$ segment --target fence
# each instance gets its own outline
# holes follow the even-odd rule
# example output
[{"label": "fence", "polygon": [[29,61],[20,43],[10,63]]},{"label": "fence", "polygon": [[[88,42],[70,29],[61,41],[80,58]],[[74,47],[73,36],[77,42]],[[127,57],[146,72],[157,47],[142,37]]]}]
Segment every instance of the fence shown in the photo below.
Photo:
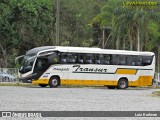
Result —
[{"label": "fence", "polygon": [[18,74],[18,69],[16,68],[0,68],[0,82],[19,82],[19,80],[18,77],[19,79]]},{"label": "fence", "polygon": [[160,73],[158,73],[156,72],[154,77],[153,84],[154,85],[160,85]]}]

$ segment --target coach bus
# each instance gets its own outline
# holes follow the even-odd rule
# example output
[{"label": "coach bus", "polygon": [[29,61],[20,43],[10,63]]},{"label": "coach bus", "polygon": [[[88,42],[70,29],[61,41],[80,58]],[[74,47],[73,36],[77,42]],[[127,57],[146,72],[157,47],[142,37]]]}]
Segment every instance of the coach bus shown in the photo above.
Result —
[{"label": "coach bus", "polygon": [[64,84],[85,85],[107,86],[109,88],[114,89],[112,88],[125,89],[128,87],[145,86],[151,86],[155,71],[155,54],[152,52],[139,52],[135,51],[117,50],[112,50],[96,48],[78,47],[73,47],[51,46],[45,46],[34,48],[26,52],[23,59],[23,63],[19,71],[21,78],[23,82],[28,83],[38,84],[42,87],[46,87],[48,85],[51,87],[56,87]]}]

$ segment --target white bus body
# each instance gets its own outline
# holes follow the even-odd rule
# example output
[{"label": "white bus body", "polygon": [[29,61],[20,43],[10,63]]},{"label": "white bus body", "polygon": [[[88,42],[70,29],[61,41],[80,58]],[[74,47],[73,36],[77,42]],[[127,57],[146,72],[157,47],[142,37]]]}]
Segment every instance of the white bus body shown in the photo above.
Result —
[{"label": "white bus body", "polygon": [[116,88],[124,89],[130,86],[151,86],[155,71],[155,57],[154,53],[150,52],[124,51],[126,50],[111,50],[96,48],[74,47],[49,46],[48,46],[44,46],[29,50],[26,54],[24,58],[24,62],[20,70],[22,82],[30,82],[34,84],[38,84],[43,87],[47,86],[48,84],[52,87],[56,87],[63,84],[87,85],[91,85],[108,86],[109,88],[113,88],[118,87]]}]

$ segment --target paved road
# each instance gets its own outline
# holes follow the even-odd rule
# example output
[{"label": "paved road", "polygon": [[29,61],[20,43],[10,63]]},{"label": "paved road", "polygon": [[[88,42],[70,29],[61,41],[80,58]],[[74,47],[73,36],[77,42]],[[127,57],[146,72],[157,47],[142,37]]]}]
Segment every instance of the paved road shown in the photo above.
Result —
[{"label": "paved road", "polygon": [[160,111],[160,97],[156,97],[152,96],[152,92],[157,90],[159,89],[137,88],[131,88],[124,90],[118,90],[116,89],[112,90],[105,88],[90,88],[92,87],[84,88],[51,88],[29,87],[17,87],[5,86],[1,86],[0,89],[0,111]]}]

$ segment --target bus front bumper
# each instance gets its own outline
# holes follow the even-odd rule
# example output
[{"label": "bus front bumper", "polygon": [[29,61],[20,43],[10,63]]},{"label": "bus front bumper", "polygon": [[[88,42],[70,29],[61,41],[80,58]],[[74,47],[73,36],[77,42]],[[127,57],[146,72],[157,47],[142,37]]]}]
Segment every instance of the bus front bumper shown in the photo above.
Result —
[{"label": "bus front bumper", "polygon": [[24,83],[32,83],[32,80],[34,80],[34,77],[38,74],[34,73],[36,74],[27,75],[29,76],[19,78],[19,80],[23,82]]},{"label": "bus front bumper", "polygon": [[18,79],[24,83],[32,83],[32,80],[30,80],[26,78],[20,78]]}]

